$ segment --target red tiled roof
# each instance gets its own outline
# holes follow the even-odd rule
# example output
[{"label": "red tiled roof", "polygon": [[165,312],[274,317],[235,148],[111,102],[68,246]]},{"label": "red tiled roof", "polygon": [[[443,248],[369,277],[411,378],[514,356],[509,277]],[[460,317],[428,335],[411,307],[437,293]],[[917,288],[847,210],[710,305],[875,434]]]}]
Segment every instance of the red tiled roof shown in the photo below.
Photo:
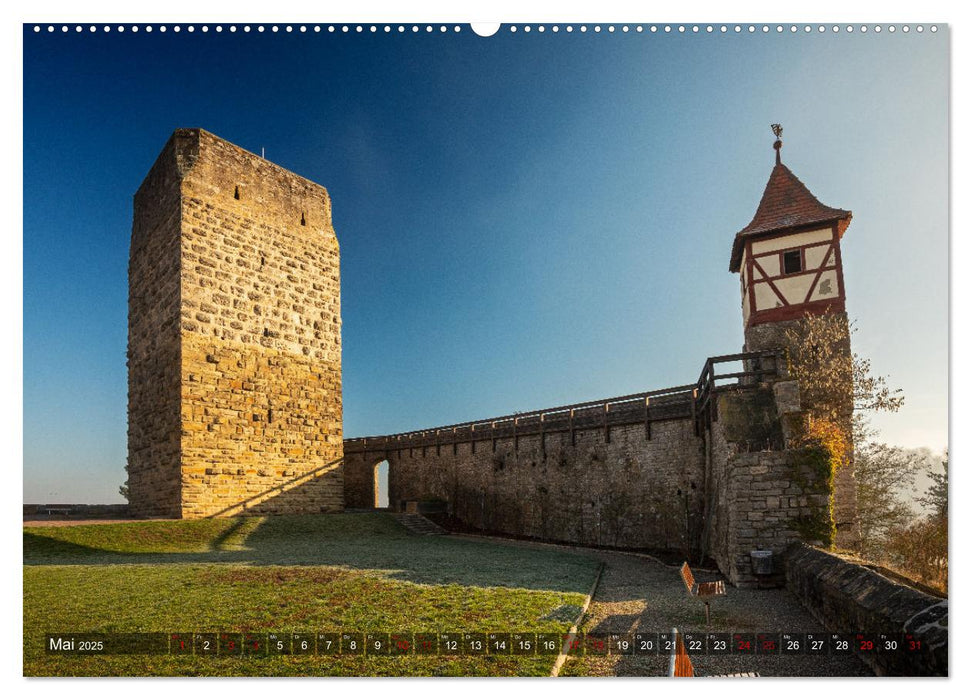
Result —
[{"label": "red tiled roof", "polygon": [[788,228],[837,221],[841,222],[839,234],[842,235],[852,216],[852,212],[823,205],[795,175],[782,162],[777,162],[770,176],[757,211],[751,223],[735,235],[729,269],[734,272],[739,271],[745,239]]}]

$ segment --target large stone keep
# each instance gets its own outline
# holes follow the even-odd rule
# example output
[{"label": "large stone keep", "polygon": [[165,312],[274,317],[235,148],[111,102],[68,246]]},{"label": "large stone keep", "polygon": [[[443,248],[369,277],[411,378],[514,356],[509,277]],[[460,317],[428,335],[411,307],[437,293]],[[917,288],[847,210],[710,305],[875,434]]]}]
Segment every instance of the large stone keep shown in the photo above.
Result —
[{"label": "large stone keep", "polygon": [[340,299],[339,248],[331,220],[331,199],[322,187],[200,129],[179,129],[172,135],[135,196],[129,270],[129,411],[128,444],[129,496],[132,514],[188,518],[245,513],[329,512],[343,509]]}]

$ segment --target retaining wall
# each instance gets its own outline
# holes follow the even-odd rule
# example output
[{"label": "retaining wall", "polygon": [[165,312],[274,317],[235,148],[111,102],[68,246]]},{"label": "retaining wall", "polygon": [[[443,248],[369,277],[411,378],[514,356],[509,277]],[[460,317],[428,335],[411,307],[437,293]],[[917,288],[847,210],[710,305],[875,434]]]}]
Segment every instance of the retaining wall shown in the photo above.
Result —
[{"label": "retaining wall", "polygon": [[860,632],[870,634],[887,633],[897,636],[908,634],[921,645],[919,651],[859,654],[861,658],[878,674],[898,676],[948,676],[948,600],[935,597],[891,580],[859,564],[847,561],[833,554],[802,544],[794,544],[787,553],[786,577],[787,587],[820,622],[831,631],[850,633]]}]

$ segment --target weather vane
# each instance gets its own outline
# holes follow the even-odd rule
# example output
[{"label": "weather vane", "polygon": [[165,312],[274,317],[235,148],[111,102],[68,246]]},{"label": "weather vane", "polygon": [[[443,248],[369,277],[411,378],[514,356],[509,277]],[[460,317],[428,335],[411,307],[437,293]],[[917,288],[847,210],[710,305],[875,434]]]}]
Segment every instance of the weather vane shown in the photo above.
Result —
[{"label": "weather vane", "polygon": [[781,164],[781,149],[782,145],[781,136],[783,132],[783,128],[781,124],[771,124],[772,131],[776,137],[776,140],[773,145],[776,157],[776,164]]}]

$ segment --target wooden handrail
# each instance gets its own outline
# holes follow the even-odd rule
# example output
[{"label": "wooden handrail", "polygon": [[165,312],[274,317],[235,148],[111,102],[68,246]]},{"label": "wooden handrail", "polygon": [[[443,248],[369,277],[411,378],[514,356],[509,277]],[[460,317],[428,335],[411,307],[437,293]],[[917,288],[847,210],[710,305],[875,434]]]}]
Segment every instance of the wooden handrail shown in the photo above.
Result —
[{"label": "wooden handrail", "polygon": [[[388,441],[409,441],[417,438],[424,443],[424,436],[433,432],[439,445],[441,431],[449,431],[455,440],[467,440],[457,435],[457,430],[468,429],[471,433],[476,433],[476,427],[490,426],[490,437],[495,441],[497,428],[502,429],[502,424],[512,422],[515,437],[559,431],[549,427],[551,420],[569,417],[569,430],[572,434],[577,428],[575,421],[577,411],[598,408],[603,411],[605,427],[608,412],[604,407],[617,408],[620,413],[626,408],[650,404],[652,409],[663,404],[654,404],[650,399],[668,397],[693,401],[693,413],[707,404],[713,391],[722,388],[715,386],[718,380],[754,377],[759,378],[777,373],[776,369],[760,369],[717,374],[714,367],[718,364],[780,356],[778,351],[763,351],[715,356],[707,358],[697,383],[608,398],[563,405],[522,413],[514,413],[488,419],[446,425],[419,431],[408,431],[391,435],[348,438],[344,444],[354,447],[361,445],[364,450],[382,449],[377,445],[387,446]],[[537,420],[541,423],[540,431],[522,431],[523,422]]]},{"label": "wooden handrail", "polygon": [[602,408],[604,403],[612,404],[634,402],[640,402],[647,398],[665,396],[676,396],[680,394],[688,394],[697,386],[692,384],[604,399],[595,400],[559,406],[523,413],[517,413],[481,420],[445,425],[423,430],[408,431],[384,436],[380,435],[354,438],[349,438],[344,442],[353,442],[393,437],[396,435],[409,436],[433,431],[493,424],[537,418],[544,413],[548,418],[553,414],[566,413],[572,410]]}]

